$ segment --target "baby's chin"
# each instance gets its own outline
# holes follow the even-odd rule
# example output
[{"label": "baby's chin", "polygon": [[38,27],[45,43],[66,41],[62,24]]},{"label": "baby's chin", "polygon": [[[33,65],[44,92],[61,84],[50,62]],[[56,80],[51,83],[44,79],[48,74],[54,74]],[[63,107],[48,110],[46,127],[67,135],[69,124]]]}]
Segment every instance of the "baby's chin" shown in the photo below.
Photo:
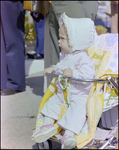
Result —
[{"label": "baby's chin", "polygon": [[71,52],[70,51],[66,51],[62,49],[61,50],[61,51],[67,54],[71,54]]}]

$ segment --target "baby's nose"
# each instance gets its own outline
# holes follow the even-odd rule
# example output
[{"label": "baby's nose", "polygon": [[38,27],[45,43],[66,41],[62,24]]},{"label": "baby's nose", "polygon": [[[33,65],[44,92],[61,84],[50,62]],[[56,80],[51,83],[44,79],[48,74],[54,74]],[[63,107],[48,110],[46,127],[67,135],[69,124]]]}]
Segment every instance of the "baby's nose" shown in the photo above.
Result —
[{"label": "baby's nose", "polygon": [[58,41],[59,45],[60,43],[60,38]]}]

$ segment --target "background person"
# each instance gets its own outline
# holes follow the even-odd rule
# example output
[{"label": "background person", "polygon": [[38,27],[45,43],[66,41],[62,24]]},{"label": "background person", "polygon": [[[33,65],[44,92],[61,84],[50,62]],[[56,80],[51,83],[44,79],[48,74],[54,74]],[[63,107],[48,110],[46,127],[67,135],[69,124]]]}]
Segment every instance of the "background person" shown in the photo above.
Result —
[{"label": "background person", "polygon": [[0,24],[1,28],[1,95],[7,95],[16,94],[14,93],[25,91],[26,86],[25,79],[25,53],[24,34],[24,26],[25,12],[23,9],[23,3],[20,1],[1,1],[1,20]]},{"label": "background person", "polygon": [[37,15],[40,13],[33,13],[32,11],[31,16],[33,17],[34,25],[36,33],[36,38],[35,51],[34,49],[35,53],[36,54],[31,54],[27,53],[28,58],[35,59],[43,59],[44,57],[44,37],[45,23],[45,19],[47,17],[42,15],[42,13],[40,17]]}]

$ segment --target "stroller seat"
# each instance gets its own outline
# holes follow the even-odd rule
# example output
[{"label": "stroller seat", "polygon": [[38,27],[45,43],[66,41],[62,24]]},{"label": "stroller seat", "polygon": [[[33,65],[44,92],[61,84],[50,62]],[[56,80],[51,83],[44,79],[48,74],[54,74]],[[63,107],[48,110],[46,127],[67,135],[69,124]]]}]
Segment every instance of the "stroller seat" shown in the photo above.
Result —
[{"label": "stroller seat", "polygon": [[[95,51],[95,47],[93,45],[88,49],[86,51],[90,58],[91,57],[95,64],[95,67],[96,75],[94,80],[92,80],[93,84],[88,97],[87,106],[87,118],[83,128],[81,132],[78,136],[75,136],[76,139],[78,144],[75,148],[78,149],[85,148],[89,147],[94,144],[94,140],[97,129],[97,125],[99,124],[99,120],[101,119],[101,124],[102,122],[104,126],[104,119],[103,114],[109,110],[115,109],[118,104],[118,45],[118,34],[114,34],[108,33],[110,34],[103,34],[99,36],[99,41],[100,49]],[[55,85],[56,79],[57,81],[57,77],[55,74],[54,77],[51,82],[47,90],[44,95],[42,100],[40,104],[37,116],[36,126],[35,130],[37,131],[43,124],[44,119],[40,112],[43,107],[50,97],[54,95],[57,91],[57,87]],[[63,130],[58,125],[56,121],[54,125],[56,127],[58,132],[52,137],[47,141],[48,145],[51,146],[51,142],[52,140],[60,143],[60,140],[63,134]],[[110,130],[115,127],[116,129],[117,127],[117,117],[116,115],[115,120],[113,118],[113,124],[104,128],[108,128],[108,130]],[[61,114],[59,117],[59,120],[66,112],[63,105],[62,109]],[[105,142],[103,139],[103,143],[98,144],[98,148],[105,144]],[[39,148],[43,148],[46,149],[41,145],[44,143],[38,143]],[[102,124],[98,126],[103,129]],[[88,126],[88,131],[86,130],[85,126]],[[89,81],[83,81],[86,82],[91,82]],[[111,136],[112,140],[113,140],[114,136],[113,139]],[[108,123],[109,125],[109,120]]]}]

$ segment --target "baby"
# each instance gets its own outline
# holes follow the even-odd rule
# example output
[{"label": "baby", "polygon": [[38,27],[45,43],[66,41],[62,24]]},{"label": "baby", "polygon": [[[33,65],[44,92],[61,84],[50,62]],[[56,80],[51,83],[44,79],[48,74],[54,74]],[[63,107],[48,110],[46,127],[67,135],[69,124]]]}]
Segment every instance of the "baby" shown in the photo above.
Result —
[{"label": "baby", "polygon": [[[95,28],[94,23],[91,19],[87,18],[70,18],[64,13],[60,16],[59,21],[59,36],[60,38],[58,42],[61,49],[62,50],[60,54],[60,60],[57,64],[45,69],[44,71],[44,75],[46,75],[46,73],[51,73],[55,72],[55,74],[62,75],[66,78],[87,79],[93,79],[95,76],[95,68],[94,63],[92,60],[87,54],[85,50],[91,46],[96,40],[97,37]],[[74,136],[79,134],[83,126],[86,119],[86,106],[87,100],[91,87],[92,87],[92,83],[88,82],[81,82],[72,80],[71,79],[69,83],[70,85],[70,104],[68,108],[67,109],[66,113],[62,118],[62,119],[57,122],[58,125],[65,130],[65,132],[61,140],[61,148],[64,149],[70,149],[74,148],[77,144],[77,142]],[[54,135],[57,131],[57,129],[53,125],[56,119],[57,121],[60,113],[61,107],[64,102],[63,90],[59,81],[58,79],[55,83],[56,83],[57,89],[57,94],[56,94],[49,98],[49,99],[46,103],[41,111],[41,112],[45,117],[44,125],[39,129],[34,136],[34,140],[38,143],[44,142],[45,141]]]}]

